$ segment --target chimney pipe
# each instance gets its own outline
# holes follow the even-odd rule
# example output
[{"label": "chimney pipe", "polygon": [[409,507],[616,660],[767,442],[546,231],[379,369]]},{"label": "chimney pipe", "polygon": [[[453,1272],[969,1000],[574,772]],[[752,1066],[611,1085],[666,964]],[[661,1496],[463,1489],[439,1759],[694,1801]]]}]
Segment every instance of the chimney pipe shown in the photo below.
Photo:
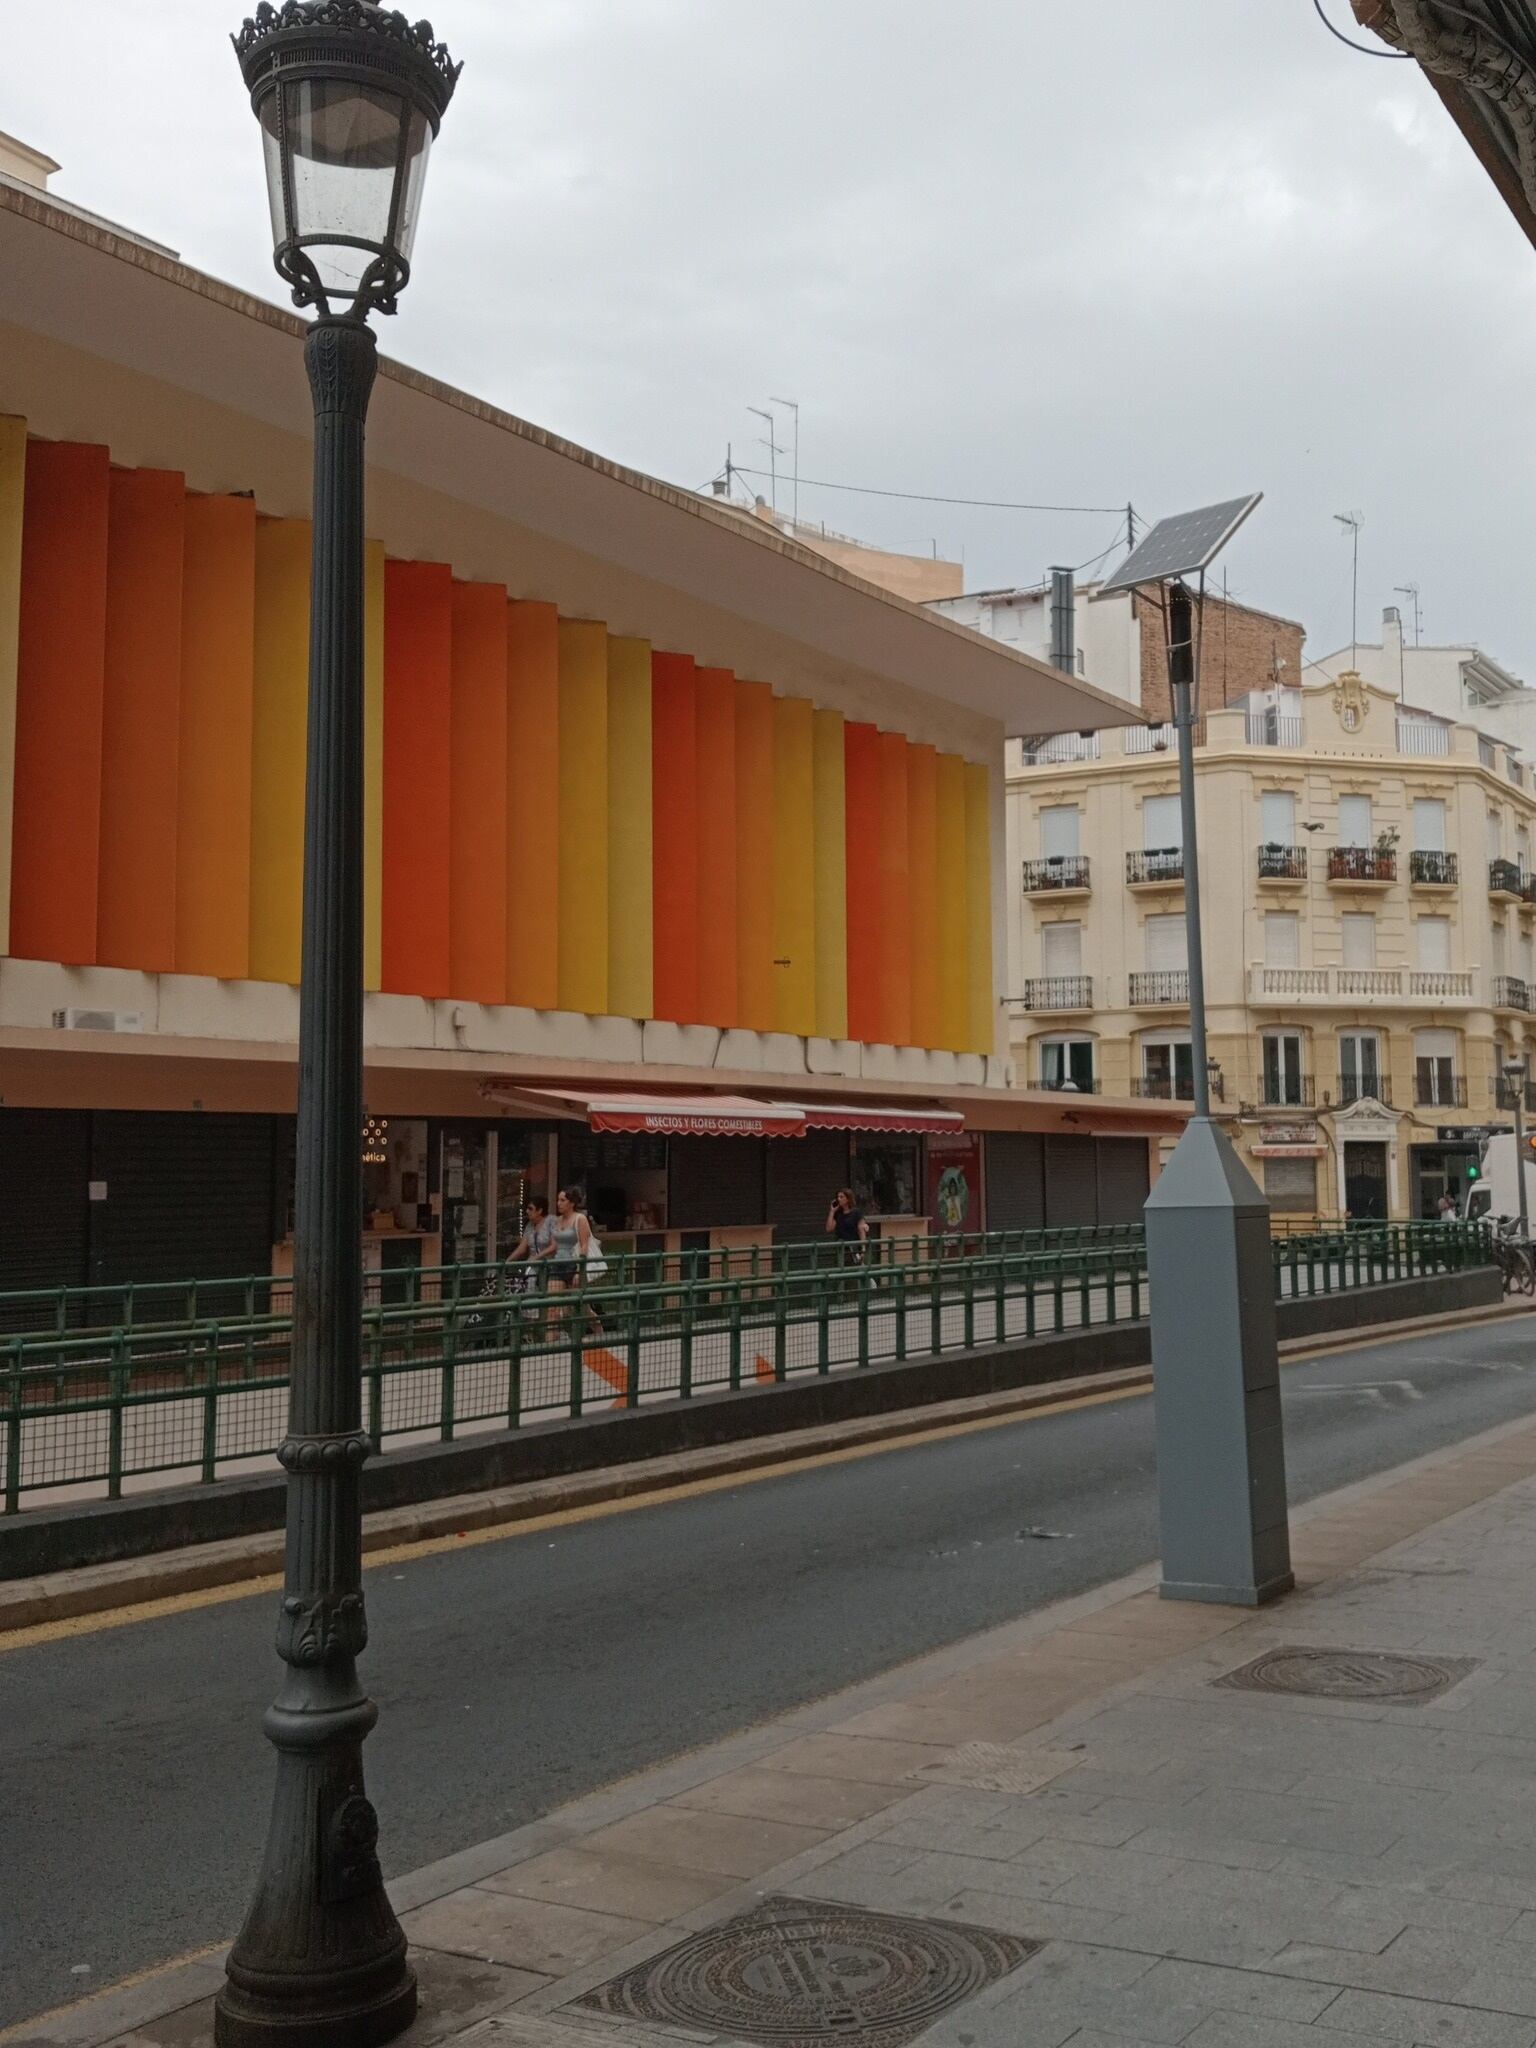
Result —
[{"label": "chimney pipe", "polygon": [[1076,675],[1075,575],[1071,568],[1053,567],[1051,571],[1051,661],[1054,666],[1069,674]]}]

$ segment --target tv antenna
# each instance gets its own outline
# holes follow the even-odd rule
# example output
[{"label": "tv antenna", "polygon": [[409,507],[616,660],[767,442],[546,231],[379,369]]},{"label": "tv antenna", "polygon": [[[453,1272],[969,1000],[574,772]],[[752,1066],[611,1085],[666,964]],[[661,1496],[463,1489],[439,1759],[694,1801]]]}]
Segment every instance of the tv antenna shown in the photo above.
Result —
[{"label": "tv antenna", "polygon": [[797,401],[780,397],[770,397],[769,406],[781,407],[793,414],[793,448],[792,452],[793,476],[792,517],[798,527],[798,499],[800,472],[800,406]]},{"label": "tv antenna", "polygon": [[1408,596],[1411,601],[1413,616],[1414,645],[1417,650],[1421,643],[1420,587],[1414,581],[1406,585],[1394,587],[1395,593]]},{"label": "tv antenna", "polygon": [[1364,522],[1364,514],[1358,510],[1332,516],[1350,534],[1352,541],[1352,636],[1351,671],[1357,669],[1358,653],[1358,569],[1359,535]]},{"label": "tv antenna", "polygon": [[759,437],[761,444],[769,450],[771,487],[770,502],[776,512],[777,506],[777,456],[786,451],[776,442],[775,433],[777,422],[773,412],[750,405],[747,410],[766,423],[768,430],[766,437]]}]

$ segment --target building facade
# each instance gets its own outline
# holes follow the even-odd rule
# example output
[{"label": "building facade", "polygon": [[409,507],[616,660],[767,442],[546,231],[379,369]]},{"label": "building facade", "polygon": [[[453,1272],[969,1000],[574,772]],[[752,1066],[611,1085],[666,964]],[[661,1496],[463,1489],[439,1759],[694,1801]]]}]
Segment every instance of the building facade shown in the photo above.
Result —
[{"label": "building facade", "polygon": [[[1084,686],[855,577],[771,529],[633,473],[386,360],[371,411],[366,690],[367,1258],[377,1270],[496,1257],[515,1237],[524,1195],[577,1181],[619,1247],[745,1246],[820,1231],[833,1189],[851,1181],[893,1233],[926,1231],[946,1175],[945,1217],[1086,1221],[1139,1208],[1166,1110],[1130,1100],[1077,1108],[1014,1088],[1004,1002],[1004,745],[1010,732],[1097,727],[1120,708]],[[260,1272],[289,1256],[304,813],[311,422],[296,321],[18,183],[0,180],[0,1204],[0,1287]]]},{"label": "building facade", "polygon": [[[1294,708],[1278,713],[1270,696],[1208,713],[1196,765],[1208,1020],[1217,1108],[1279,1217],[1432,1216],[1441,1193],[1463,1187],[1483,1131],[1513,1126],[1501,1062],[1529,1051],[1536,983],[1536,887],[1531,868],[1536,792],[1518,755],[1468,725],[1401,711],[1395,696],[1351,675],[1293,695]],[[1076,757],[1020,768],[1010,777],[1010,964],[1015,1062],[1026,1085],[1162,1099],[1192,1097],[1182,840],[1173,731],[1164,726],[1123,729],[1076,743]]]},{"label": "building facade", "polygon": [[1536,754],[1536,693],[1494,658],[1473,644],[1421,645],[1408,642],[1400,609],[1391,605],[1384,609],[1381,641],[1342,648],[1307,665],[1301,680],[1306,687],[1330,682],[1352,669],[1376,688],[1396,696],[1405,706],[1442,718],[1465,721],[1530,757]]}]

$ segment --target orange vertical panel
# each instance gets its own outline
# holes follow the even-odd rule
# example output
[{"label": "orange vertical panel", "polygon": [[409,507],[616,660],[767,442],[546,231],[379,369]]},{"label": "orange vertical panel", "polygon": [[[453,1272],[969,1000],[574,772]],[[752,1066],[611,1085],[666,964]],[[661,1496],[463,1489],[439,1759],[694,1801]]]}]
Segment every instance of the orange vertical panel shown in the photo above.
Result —
[{"label": "orange vertical panel", "polygon": [[938,961],[939,947],[937,755],[932,746],[910,745],[907,750],[911,996],[911,1039],[915,1046],[937,1049],[941,1043]]},{"label": "orange vertical panel", "polygon": [[190,495],[185,504],[177,795],[176,972],[242,980],[249,975],[256,514],[254,500],[239,497]]},{"label": "orange vertical panel", "polygon": [[384,815],[382,903],[382,988],[391,992],[439,998],[450,995],[450,846],[453,583],[448,565],[424,562],[388,561],[385,585]]},{"label": "orange vertical panel", "polygon": [[882,1037],[881,924],[881,803],[880,736],[873,725],[850,721],[845,726],[845,797],[847,924],[847,1031],[851,1040],[877,1043]]},{"label": "orange vertical panel", "polygon": [[547,1011],[558,1007],[558,894],[557,869],[559,826],[558,611],[552,603],[516,600],[508,606],[507,827],[507,1003]]},{"label": "orange vertical panel", "polygon": [[908,745],[903,735],[882,732],[879,736],[880,790],[880,920],[882,1041],[904,1046],[912,1044],[912,937],[910,899],[909,803],[907,761]]},{"label": "orange vertical panel", "polygon": [[684,1024],[699,1022],[699,882],[700,848],[698,815],[696,670],[692,656],[652,652],[653,874],[653,1005],[656,1017]]},{"label": "orange vertical panel", "polygon": [[774,925],[774,698],[767,683],[737,682],[735,706],[736,734],[737,963],[737,1022],[743,1027],[766,1032],[776,1028]]},{"label": "orange vertical panel", "polygon": [[452,598],[450,866],[450,986],[453,997],[497,1006],[507,1001],[507,764],[508,671],[507,592],[502,585],[455,583]]},{"label": "orange vertical panel", "polygon": [[83,965],[95,962],[110,479],[109,452],[99,445],[29,442],[26,471],[15,737],[11,950],[16,956]]},{"label": "orange vertical panel", "polygon": [[120,468],[111,473],[103,714],[103,751],[98,895],[98,959],[100,964],[170,973],[175,967],[179,724],[185,483],[177,472]]},{"label": "orange vertical panel", "polygon": [[696,693],[699,1007],[702,1022],[729,1028],[738,1023],[738,965],[737,922],[738,882],[736,724],[736,688],[730,670],[699,668]]}]

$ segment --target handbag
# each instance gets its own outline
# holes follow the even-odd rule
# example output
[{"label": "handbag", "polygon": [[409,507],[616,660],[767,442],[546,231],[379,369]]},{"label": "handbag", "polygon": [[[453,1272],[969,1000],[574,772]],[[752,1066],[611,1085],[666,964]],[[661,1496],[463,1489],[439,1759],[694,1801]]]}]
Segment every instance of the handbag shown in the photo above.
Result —
[{"label": "handbag", "polygon": [[584,1271],[586,1280],[590,1282],[605,1277],[608,1271],[608,1263],[596,1234],[589,1226],[589,1239],[584,1258]]}]

